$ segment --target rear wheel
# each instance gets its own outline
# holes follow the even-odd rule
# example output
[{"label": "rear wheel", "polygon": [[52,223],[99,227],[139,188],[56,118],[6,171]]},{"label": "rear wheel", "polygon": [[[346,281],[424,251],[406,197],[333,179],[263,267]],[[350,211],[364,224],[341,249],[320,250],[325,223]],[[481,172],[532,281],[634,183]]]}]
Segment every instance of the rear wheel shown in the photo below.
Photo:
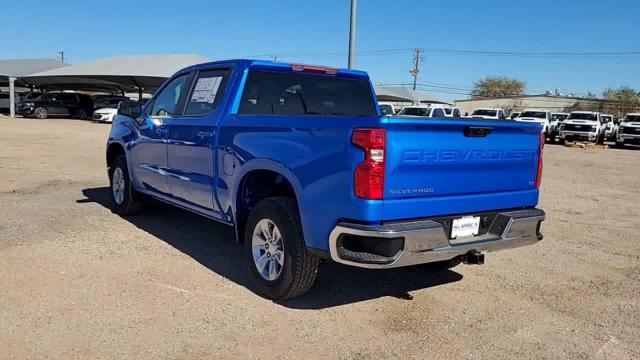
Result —
[{"label": "rear wheel", "polygon": [[87,118],[87,114],[85,110],[83,109],[79,109],[77,110],[76,111],[75,116],[77,119],[84,120]]},{"label": "rear wheel", "polygon": [[39,119],[46,119],[48,116],[48,111],[46,108],[42,107],[39,107],[34,110],[34,116]]},{"label": "rear wheel", "polygon": [[137,213],[141,211],[143,206],[143,202],[141,199],[141,194],[137,193],[133,188],[129,176],[125,155],[118,155],[114,160],[111,167],[109,168],[109,172],[111,196],[113,201],[112,211],[117,214],[122,215],[129,215]]},{"label": "rear wheel", "polygon": [[266,297],[278,300],[300,296],[307,292],[315,282],[319,263],[319,259],[307,251],[302,233],[296,204],[293,199],[282,197],[275,197],[261,200],[250,213],[247,223],[244,239],[245,260],[249,274],[256,286],[257,291]]}]

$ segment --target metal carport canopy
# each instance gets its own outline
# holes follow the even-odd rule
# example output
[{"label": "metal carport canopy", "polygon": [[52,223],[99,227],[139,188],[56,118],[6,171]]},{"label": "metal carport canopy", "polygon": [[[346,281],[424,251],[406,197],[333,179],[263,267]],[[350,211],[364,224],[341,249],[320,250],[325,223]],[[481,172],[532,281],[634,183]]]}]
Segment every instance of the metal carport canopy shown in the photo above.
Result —
[{"label": "metal carport canopy", "polygon": [[137,90],[140,94],[143,90],[148,91],[155,90],[169,77],[182,68],[211,61],[207,58],[197,55],[127,55],[123,56],[113,56],[89,62],[32,74],[21,77],[24,82],[44,89],[85,90],[110,90],[130,91]]},{"label": "metal carport canopy", "polygon": [[20,80],[20,77],[29,74],[62,67],[67,66],[68,64],[52,59],[10,59],[6,60],[0,60],[0,86],[5,87],[9,87],[10,116],[15,117],[15,86],[27,86],[24,82]]},{"label": "metal carport canopy", "polygon": [[449,103],[436,99],[435,99],[422,92],[403,87],[375,86],[375,92],[379,101],[398,102],[424,103],[439,104],[447,104]]}]

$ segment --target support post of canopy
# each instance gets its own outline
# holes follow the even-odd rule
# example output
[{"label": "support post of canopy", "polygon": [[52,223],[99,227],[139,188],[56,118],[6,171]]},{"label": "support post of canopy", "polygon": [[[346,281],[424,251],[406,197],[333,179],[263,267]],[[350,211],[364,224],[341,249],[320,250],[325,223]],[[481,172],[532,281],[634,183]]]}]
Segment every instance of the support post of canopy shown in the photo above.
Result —
[{"label": "support post of canopy", "polygon": [[9,91],[10,111],[10,116],[11,118],[15,118],[15,82],[16,78],[14,77],[9,77]]}]

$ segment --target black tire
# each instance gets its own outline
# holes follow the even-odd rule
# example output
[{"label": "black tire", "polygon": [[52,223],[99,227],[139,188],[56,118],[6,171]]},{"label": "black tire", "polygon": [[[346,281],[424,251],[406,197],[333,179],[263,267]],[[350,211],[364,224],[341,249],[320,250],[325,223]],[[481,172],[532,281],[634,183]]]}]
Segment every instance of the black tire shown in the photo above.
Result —
[{"label": "black tire", "polygon": [[[320,259],[307,251],[301,228],[297,206],[293,199],[284,197],[274,197],[260,200],[249,215],[244,236],[244,254],[247,270],[254,283],[258,293],[270,299],[281,300],[300,296],[309,291],[315,281]],[[259,272],[253,254],[252,242],[254,230],[262,219],[270,220],[278,229],[282,239],[284,252],[284,259],[278,276],[273,280],[265,279]]]},{"label": "black tire", "polygon": [[598,135],[596,139],[596,143],[599,144],[604,144],[605,138],[605,137],[604,133],[602,133]]},{"label": "black tire", "polygon": [[620,149],[624,148],[624,142],[620,142],[616,140],[615,145],[615,147]]},{"label": "black tire", "polygon": [[75,118],[77,119],[84,120],[87,118],[87,114],[85,110],[83,109],[77,109],[75,113]]},{"label": "black tire", "polygon": [[[132,187],[125,156],[123,155],[117,155],[108,171],[110,183],[110,192],[112,200],[112,212],[121,215],[131,215],[139,212],[142,210],[144,203],[141,194],[137,193]],[[114,175],[120,171],[123,178],[122,195],[122,199],[116,199],[116,191],[114,191]]]},{"label": "black tire", "polygon": [[34,109],[33,114],[34,117],[40,119],[46,119],[48,116],[48,110],[44,107],[36,107],[38,108]]}]

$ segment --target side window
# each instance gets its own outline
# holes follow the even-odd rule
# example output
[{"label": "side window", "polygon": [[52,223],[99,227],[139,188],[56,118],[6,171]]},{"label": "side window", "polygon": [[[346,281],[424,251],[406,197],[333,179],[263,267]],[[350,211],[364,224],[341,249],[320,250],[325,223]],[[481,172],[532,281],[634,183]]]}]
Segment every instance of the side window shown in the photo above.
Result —
[{"label": "side window", "polygon": [[207,70],[199,72],[187,103],[185,111],[185,115],[204,115],[210,112],[218,106],[223,97],[226,84],[228,78],[229,70]]},{"label": "side window", "polygon": [[437,109],[433,109],[432,116],[433,117],[439,117],[437,118],[445,117],[445,115],[444,110],[440,108],[435,108]]},{"label": "side window", "polygon": [[461,114],[459,109],[458,108],[454,108],[453,113],[453,117],[461,117]]},{"label": "side window", "polygon": [[162,90],[154,100],[150,115],[153,116],[159,116],[172,117],[181,114],[189,84],[190,74],[184,74],[175,78],[165,87]]}]

